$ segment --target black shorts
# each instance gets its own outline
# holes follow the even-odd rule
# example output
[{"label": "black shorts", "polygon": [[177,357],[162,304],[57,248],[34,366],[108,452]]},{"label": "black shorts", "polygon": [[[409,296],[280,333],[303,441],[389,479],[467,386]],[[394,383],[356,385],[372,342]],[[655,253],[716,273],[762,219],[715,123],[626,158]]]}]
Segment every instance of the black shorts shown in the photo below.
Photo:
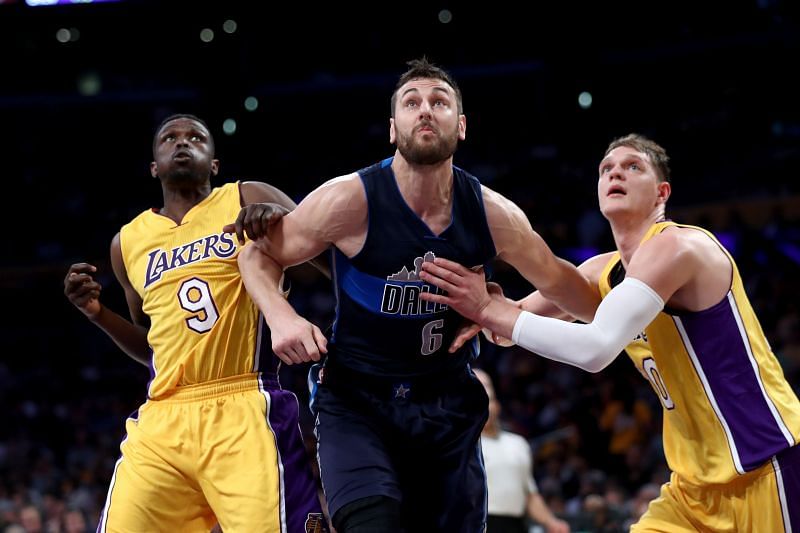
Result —
[{"label": "black shorts", "polygon": [[331,517],[347,503],[369,496],[386,496],[400,501],[404,525],[408,531],[436,531],[483,532],[486,519],[486,479],[479,438],[488,416],[488,398],[482,385],[467,366],[454,374],[414,380],[395,380],[369,376],[326,364],[321,384],[318,380],[319,365],[313,366],[310,375],[312,411],[316,414],[316,429],[321,477]]}]

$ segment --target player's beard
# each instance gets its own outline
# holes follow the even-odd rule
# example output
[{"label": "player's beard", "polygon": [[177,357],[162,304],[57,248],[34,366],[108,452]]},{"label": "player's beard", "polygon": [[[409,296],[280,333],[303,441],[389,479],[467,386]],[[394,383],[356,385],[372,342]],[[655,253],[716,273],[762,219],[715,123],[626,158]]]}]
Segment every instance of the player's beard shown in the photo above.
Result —
[{"label": "player's beard", "polygon": [[398,150],[403,157],[412,164],[421,165],[433,165],[448,159],[455,153],[458,143],[458,124],[451,134],[446,133],[436,138],[434,142],[424,144],[416,141],[414,136],[414,132],[408,135],[404,134],[398,134],[397,141],[397,146]]},{"label": "player's beard", "polygon": [[191,163],[190,165],[180,166],[176,165],[172,166],[160,176],[164,179],[176,185],[192,185],[206,181],[210,175],[210,169],[200,169]]}]

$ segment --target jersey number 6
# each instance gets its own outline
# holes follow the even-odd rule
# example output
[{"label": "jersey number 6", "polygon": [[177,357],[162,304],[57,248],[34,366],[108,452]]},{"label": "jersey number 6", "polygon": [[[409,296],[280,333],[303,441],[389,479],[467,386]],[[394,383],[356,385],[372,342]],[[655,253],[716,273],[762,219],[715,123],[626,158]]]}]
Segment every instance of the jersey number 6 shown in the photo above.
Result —
[{"label": "jersey number 6", "polygon": [[433,330],[442,328],[444,323],[444,319],[440,319],[429,322],[422,328],[422,336],[421,355],[429,355],[437,351],[442,346],[443,340],[443,335],[440,333],[434,333]]}]

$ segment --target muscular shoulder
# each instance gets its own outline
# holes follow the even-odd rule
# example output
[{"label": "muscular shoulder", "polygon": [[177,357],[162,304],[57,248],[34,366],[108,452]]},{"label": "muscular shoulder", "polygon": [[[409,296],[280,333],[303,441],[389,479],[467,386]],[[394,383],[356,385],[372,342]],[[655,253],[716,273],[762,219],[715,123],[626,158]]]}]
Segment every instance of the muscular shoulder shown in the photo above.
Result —
[{"label": "muscular shoulder", "polygon": [[366,194],[360,178],[356,172],[329,180],[310,193],[300,204],[292,216],[302,220],[315,232],[326,236],[326,241],[335,242],[341,237],[350,235],[359,228],[366,220],[368,216]]},{"label": "muscular shoulder", "polygon": [[362,183],[357,173],[353,173],[332,179],[324,183],[306,197],[301,204],[311,206],[317,211],[324,215],[324,219],[340,218],[356,211],[363,211],[366,215],[366,194]]},{"label": "muscular shoulder", "polygon": [[703,260],[710,254],[721,253],[720,249],[708,235],[696,229],[673,226],[652,237],[642,244],[636,254],[639,261],[643,259],[650,260],[656,260],[665,264],[694,262]]},{"label": "muscular shoulder", "polygon": [[728,257],[714,239],[701,230],[685,227],[671,227],[656,235],[641,245],[634,255],[629,266],[628,275],[638,279],[652,287],[671,308],[693,311],[699,311],[717,303],[730,288],[732,265]]},{"label": "muscular shoulder", "polygon": [[482,192],[487,221],[499,255],[510,248],[515,248],[520,241],[531,233],[531,227],[528,218],[519,206],[501,194],[482,185]]},{"label": "muscular shoulder", "polygon": [[495,223],[503,224],[501,223],[515,220],[521,217],[527,219],[521,209],[512,201],[496,191],[482,185],[481,187],[485,211],[490,224]]}]

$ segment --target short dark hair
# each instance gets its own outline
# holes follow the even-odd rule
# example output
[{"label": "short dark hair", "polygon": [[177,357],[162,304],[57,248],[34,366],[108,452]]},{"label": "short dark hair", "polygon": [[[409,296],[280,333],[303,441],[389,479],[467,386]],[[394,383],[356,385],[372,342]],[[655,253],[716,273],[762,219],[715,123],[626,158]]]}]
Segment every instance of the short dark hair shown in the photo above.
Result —
[{"label": "short dark hair", "polygon": [[213,136],[209,127],[205,121],[195,115],[186,113],[180,113],[176,114],[173,114],[162,120],[155,130],[155,133],[153,139],[153,153],[155,153],[159,135],[161,131],[167,123],[179,119],[186,119],[194,121],[202,125],[208,132],[209,143],[211,147],[212,157],[215,152],[215,144]]},{"label": "short dark hair", "polygon": [[462,115],[463,109],[462,94],[457,84],[450,74],[438,66],[430,62],[424,57],[406,62],[410,69],[401,75],[396,85],[391,98],[391,116],[394,117],[395,106],[397,102],[397,98],[398,90],[409,81],[422,78],[435,79],[441,80],[451,86],[455,93],[457,101],[458,113]]},{"label": "short dark hair", "polygon": [[660,182],[670,182],[671,171],[669,165],[669,157],[663,147],[643,135],[635,133],[632,133],[625,136],[614,139],[609,145],[604,155],[608,155],[609,152],[621,146],[629,147],[647,155],[654,166]]}]

